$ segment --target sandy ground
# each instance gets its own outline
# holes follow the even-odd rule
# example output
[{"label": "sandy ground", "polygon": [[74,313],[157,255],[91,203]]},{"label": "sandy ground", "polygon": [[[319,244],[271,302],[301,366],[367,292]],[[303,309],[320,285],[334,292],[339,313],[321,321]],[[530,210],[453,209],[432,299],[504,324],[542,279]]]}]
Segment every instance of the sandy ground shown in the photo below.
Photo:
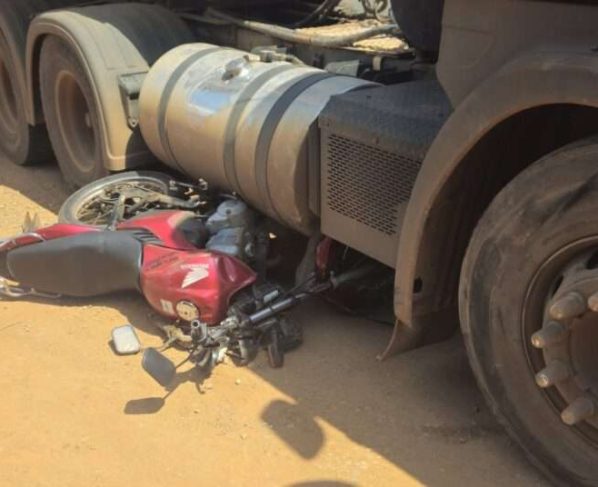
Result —
[{"label": "sandy ground", "polygon": [[[472,379],[459,337],[442,344],[411,352],[379,364],[375,359],[391,332],[386,326],[346,317],[323,305],[306,306],[295,313],[305,327],[306,345],[287,357],[287,364],[281,371],[268,368],[263,357],[247,370],[224,364],[202,385],[192,370],[182,370],[175,389],[166,393],[140,369],[140,357],[115,357],[108,344],[111,328],[130,321],[146,345],[159,344],[152,316],[139,296],[123,295],[86,302],[0,302],[0,486],[97,486],[136,485],[150,486],[247,485],[266,486],[473,485],[477,486],[544,485],[543,481],[492,419]],[[54,166],[24,170],[0,161],[0,235],[18,233],[25,211],[36,212],[49,224],[67,192]],[[170,351],[171,358],[182,359],[182,352]]]}]

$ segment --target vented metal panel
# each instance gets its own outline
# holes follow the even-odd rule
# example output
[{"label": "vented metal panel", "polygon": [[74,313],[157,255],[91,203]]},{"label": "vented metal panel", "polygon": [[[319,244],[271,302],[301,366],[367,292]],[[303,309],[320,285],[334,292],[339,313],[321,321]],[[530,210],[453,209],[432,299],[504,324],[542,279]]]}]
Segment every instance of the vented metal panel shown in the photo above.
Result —
[{"label": "vented metal panel", "polygon": [[450,113],[450,104],[437,81],[416,81],[393,86],[368,89],[333,97],[318,120],[321,131],[321,176],[320,211],[322,232],[327,235],[390,266],[394,266],[403,217],[422,163],[429,147]]},{"label": "vented metal panel", "polygon": [[392,236],[398,234],[398,212],[400,204],[408,201],[420,167],[420,163],[382,149],[365,145],[342,136],[331,134],[327,141],[326,170],[327,187],[326,202],[329,209],[359,222],[388,236]]}]

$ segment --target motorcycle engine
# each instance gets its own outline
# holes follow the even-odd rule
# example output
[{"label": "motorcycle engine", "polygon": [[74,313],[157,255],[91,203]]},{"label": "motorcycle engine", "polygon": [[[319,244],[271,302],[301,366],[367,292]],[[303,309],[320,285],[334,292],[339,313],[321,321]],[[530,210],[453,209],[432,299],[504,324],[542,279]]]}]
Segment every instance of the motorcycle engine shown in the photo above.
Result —
[{"label": "motorcycle engine", "polygon": [[206,247],[207,250],[223,253],[244,260],[250,259],[254,257],[253,246],[255,230],[255,213],[243,201],[235,199],[228,199],[221,203],[216,210],[208,219],[206,223],[206,227],[210,235]]}]

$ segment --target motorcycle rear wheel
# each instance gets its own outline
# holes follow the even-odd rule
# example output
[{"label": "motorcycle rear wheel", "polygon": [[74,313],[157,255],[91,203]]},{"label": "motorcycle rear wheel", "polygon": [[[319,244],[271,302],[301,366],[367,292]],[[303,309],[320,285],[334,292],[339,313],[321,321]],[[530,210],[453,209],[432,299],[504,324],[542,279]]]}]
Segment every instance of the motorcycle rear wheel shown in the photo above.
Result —
[{"label": "motorcycle rear wheel", "polygon": [[[131,171],[102,178],[81,188],[70,196],[61,206],[58,217],[60,223],[97,226],[102,227],[107,226],[115,206],[118,201],[119,191],[125,188],[143,188],[167,195],[175,195],[170,187],[171,177],[162,173],[151,171]],[[143,201],[126,201],[125,207],[141,205],[141,209],[132,214],[125,211],[125,219],[130,218],[145,211],[150,211],[156,208],[151,205],[143,205]]]}]

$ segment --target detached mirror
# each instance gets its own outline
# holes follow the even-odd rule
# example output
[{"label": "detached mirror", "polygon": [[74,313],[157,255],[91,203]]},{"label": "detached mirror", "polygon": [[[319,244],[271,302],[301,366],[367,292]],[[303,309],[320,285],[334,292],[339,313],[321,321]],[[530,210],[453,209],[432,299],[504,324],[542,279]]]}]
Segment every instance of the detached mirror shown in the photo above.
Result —
[{"label": "detached mirror", "polygon": [[171,361],[155,349],[149,348],[143,352],[142,366],[145,371],[155,380],[164,387],[166,387],[171,384],[176,374],[176,368],[173,362]]},{"label": "detached mirror", "polygon": [[112,342],[115,352],[119,355],[128,355],[137,354],[141,349],[141,344],[134,329],[131,325],[127,325],[118,327],[112,330]]}]

